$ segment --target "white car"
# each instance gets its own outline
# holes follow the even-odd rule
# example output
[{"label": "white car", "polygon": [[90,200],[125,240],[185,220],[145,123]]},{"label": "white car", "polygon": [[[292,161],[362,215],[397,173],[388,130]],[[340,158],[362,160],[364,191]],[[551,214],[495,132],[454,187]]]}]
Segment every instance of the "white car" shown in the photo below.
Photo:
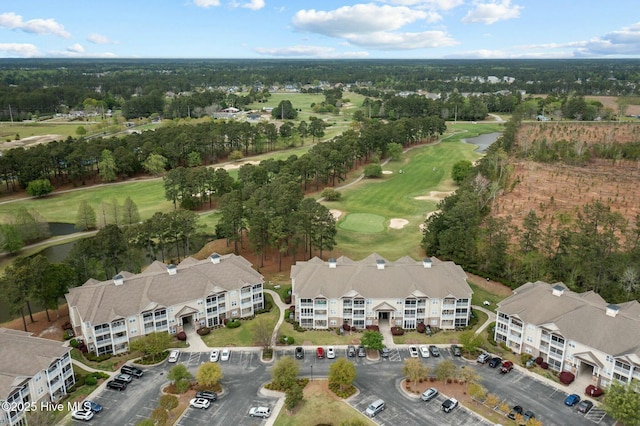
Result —
[{"label": "white car", "polygon": [[193,398],[195,399],[191,399],[189,405],[193,408],[204,409],[208,409],[210,405],[210,401],[208,399],[202,398]]},{"label": "white car", "polygon": [[215,349],[211,351],[209,361],[212,362],[218,362],[219,356],[219,351],[216,349]]},{"label": "white car", "polygon": [[252,407],[249,412],[250,417],[256,417],[267,418],[270,416],[271,412],[270,408],[266,407]]},{"label": "white car", "polygon": [[177,362],[179,358],[180,353],[179,350],[172,350],[169,355],[168,360],[168,362],[173,363]]},{"label": "white car", "polygon": [[420,345],[419,347],[420,355],[424,358],[428,358],[430,357],[430,353],[427,345]]},{"label": "white car", "polygon": [[327,348],[326,355],[327,359],[334,359],[335,357],[335,351],[334,347],[330,346],[328,347]]},{"label": "white car", "polygon": [[230,357],[230,349],[226,348],[224,349],[223,349],[220,355],[220,360],[223,361],[228,361]]},{"label": "white car", "polygon": [[72,412],[72,418],[78,420],[88,421],[92,419],[94,415],[93,411],[89,410],[77,410]]},{"label": "white car", "polygon": [[409,346],[409,352],[411,357],[414,358],[418,358],[418,348],[415,346]]},{"label": "white car", "polygon": [[115,375],[113,379],[117,381],[124,382],[128,384],[129,383],[132,381],[132,376],[128,374],[121,373],[116,375]]}]

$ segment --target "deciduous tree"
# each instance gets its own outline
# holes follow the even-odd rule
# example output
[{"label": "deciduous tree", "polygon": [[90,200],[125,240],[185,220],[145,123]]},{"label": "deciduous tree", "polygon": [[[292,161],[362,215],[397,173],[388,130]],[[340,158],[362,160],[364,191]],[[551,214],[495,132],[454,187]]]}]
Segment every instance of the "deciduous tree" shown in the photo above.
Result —
[{"label": "deciduous tree", "polygon": [[442,381],[447,382],[454,378],[456,375],[457,368],[453,361],[447,359],[438,363],[434,370],[434,373],[437,379]]},{"label": "deciduous tree", "polygon": [[339,358],[333,363],[332,363],[329,369],[329,375],[328,379],[330,383],[335,383],[339,384],[341,390],[343,390],[344,386],[351,386],[356,377],[356,369],[354,363],[349,361],[345,358]]},{"label": "deciduous tree", "polygon": [[218,384],[218,383],[223,377],[222,371],[220,366],[218,363],[210,362],[206,362],[201,364],[196,374],[196,380],[198,384],[206,388],[211,389]]},{"label": "deciduous tree", "polygon": [[298,363],[293,358],[286,356],[278,360],[273,367],[271,374],[272,376],[272,383],[279,389],[286,389],[296,382],[296,379],[298,375]]},{"label": "deciduous tree", "polygon": [[30,181],[26,189],[27,194],[31,196],[38,197],[42,197],[49,194],[53,192],[54,188],[49,179],[36,179],[38,180]]},{"label": "deciduous tree", "polygon": [[154,361],[158,360],[162,354],[173,344],[173,337],[166,332],[153,332],[130,341],[129,348],[132,351],[137,351],[142,352],[143,356],[150,358]]},{"label": "deciduous tree", "polygon": [[383,341],[383,337],[381,333],[373,330],[366,330],[363,334],[361,340],[361,344],[365,347],[369,349],[377,350],[377,351],[381,350],[384,346]]},{"label": "deciduous tree", "polygon": [[85,231],[91,229],[95,229],[96,225],[96,213],[94,209],[90,206],[86,200],[82,200],[79,205],[76,216],[75,228],[80,231]]},{"label": "deciduous tree", "polygon": [[403,364],[402,373],[407,379],[411,381],[413,390],[415,390],[415,386],[418,381],[423,378],[428,374],[428,367],[423,364],[419,359],[415,358],[408,358]]},{"label": "deciduous tree", "polygon": [[638,385],[637,381],[633,381],[629,384],[623,384],[613,380],[609,386],[604,401],[604,409],[607,414],[629,426],[636,426],[640,425],[640,418],[637,414],[640,413],[640,393],[638,393]]}]

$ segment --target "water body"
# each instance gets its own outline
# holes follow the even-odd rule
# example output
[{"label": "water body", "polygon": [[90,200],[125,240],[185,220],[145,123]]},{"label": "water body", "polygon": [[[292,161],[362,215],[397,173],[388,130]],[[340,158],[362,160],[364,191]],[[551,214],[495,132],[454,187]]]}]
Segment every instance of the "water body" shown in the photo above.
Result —
[{"label": "water body", "polygon": [[58,245],[47,247],[38,253],[43,255],[52,263],[61,263],[67,256],[73,247],[76,241],[72,242],[64,243]]},{"label": "water body", "polygon": [[500,132],[495,132],[493,133],[483,134],[473,138],[462,139],[467,143],[479,146],[475,151],[482,153],[503,134]]},{"label": "water body", "polygon": [[49,229],[52,236],[69,235],[77,232],[75,225],[71,223],[49,222]]}]

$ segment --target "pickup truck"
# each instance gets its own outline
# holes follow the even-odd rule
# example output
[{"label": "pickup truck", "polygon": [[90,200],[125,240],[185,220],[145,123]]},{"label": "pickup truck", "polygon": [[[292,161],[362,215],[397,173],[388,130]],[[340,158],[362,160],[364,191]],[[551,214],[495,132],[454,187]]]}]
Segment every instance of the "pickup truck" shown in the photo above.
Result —
[{"label": "pickup truck", "polygon": [[505,374],[509,372],[513,369],[513,362],[507,360],[503,362],[501,368],[500,367],[500,372],[503,374]]}]

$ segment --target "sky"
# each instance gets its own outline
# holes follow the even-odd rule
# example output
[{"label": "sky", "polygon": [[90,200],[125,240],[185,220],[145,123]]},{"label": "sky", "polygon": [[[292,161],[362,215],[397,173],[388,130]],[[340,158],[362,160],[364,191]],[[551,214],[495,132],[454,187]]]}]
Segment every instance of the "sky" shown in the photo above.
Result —
[{"label": "sky", "polygon": [[640,58],[640,17],[637,0],[596,1],[587,0],[373,0],[366,2],[339,0],[138,0],[84,1],[62,0],[0,0],[0,58],[264,58],[345,59],[413,59],[584,58]]}]

